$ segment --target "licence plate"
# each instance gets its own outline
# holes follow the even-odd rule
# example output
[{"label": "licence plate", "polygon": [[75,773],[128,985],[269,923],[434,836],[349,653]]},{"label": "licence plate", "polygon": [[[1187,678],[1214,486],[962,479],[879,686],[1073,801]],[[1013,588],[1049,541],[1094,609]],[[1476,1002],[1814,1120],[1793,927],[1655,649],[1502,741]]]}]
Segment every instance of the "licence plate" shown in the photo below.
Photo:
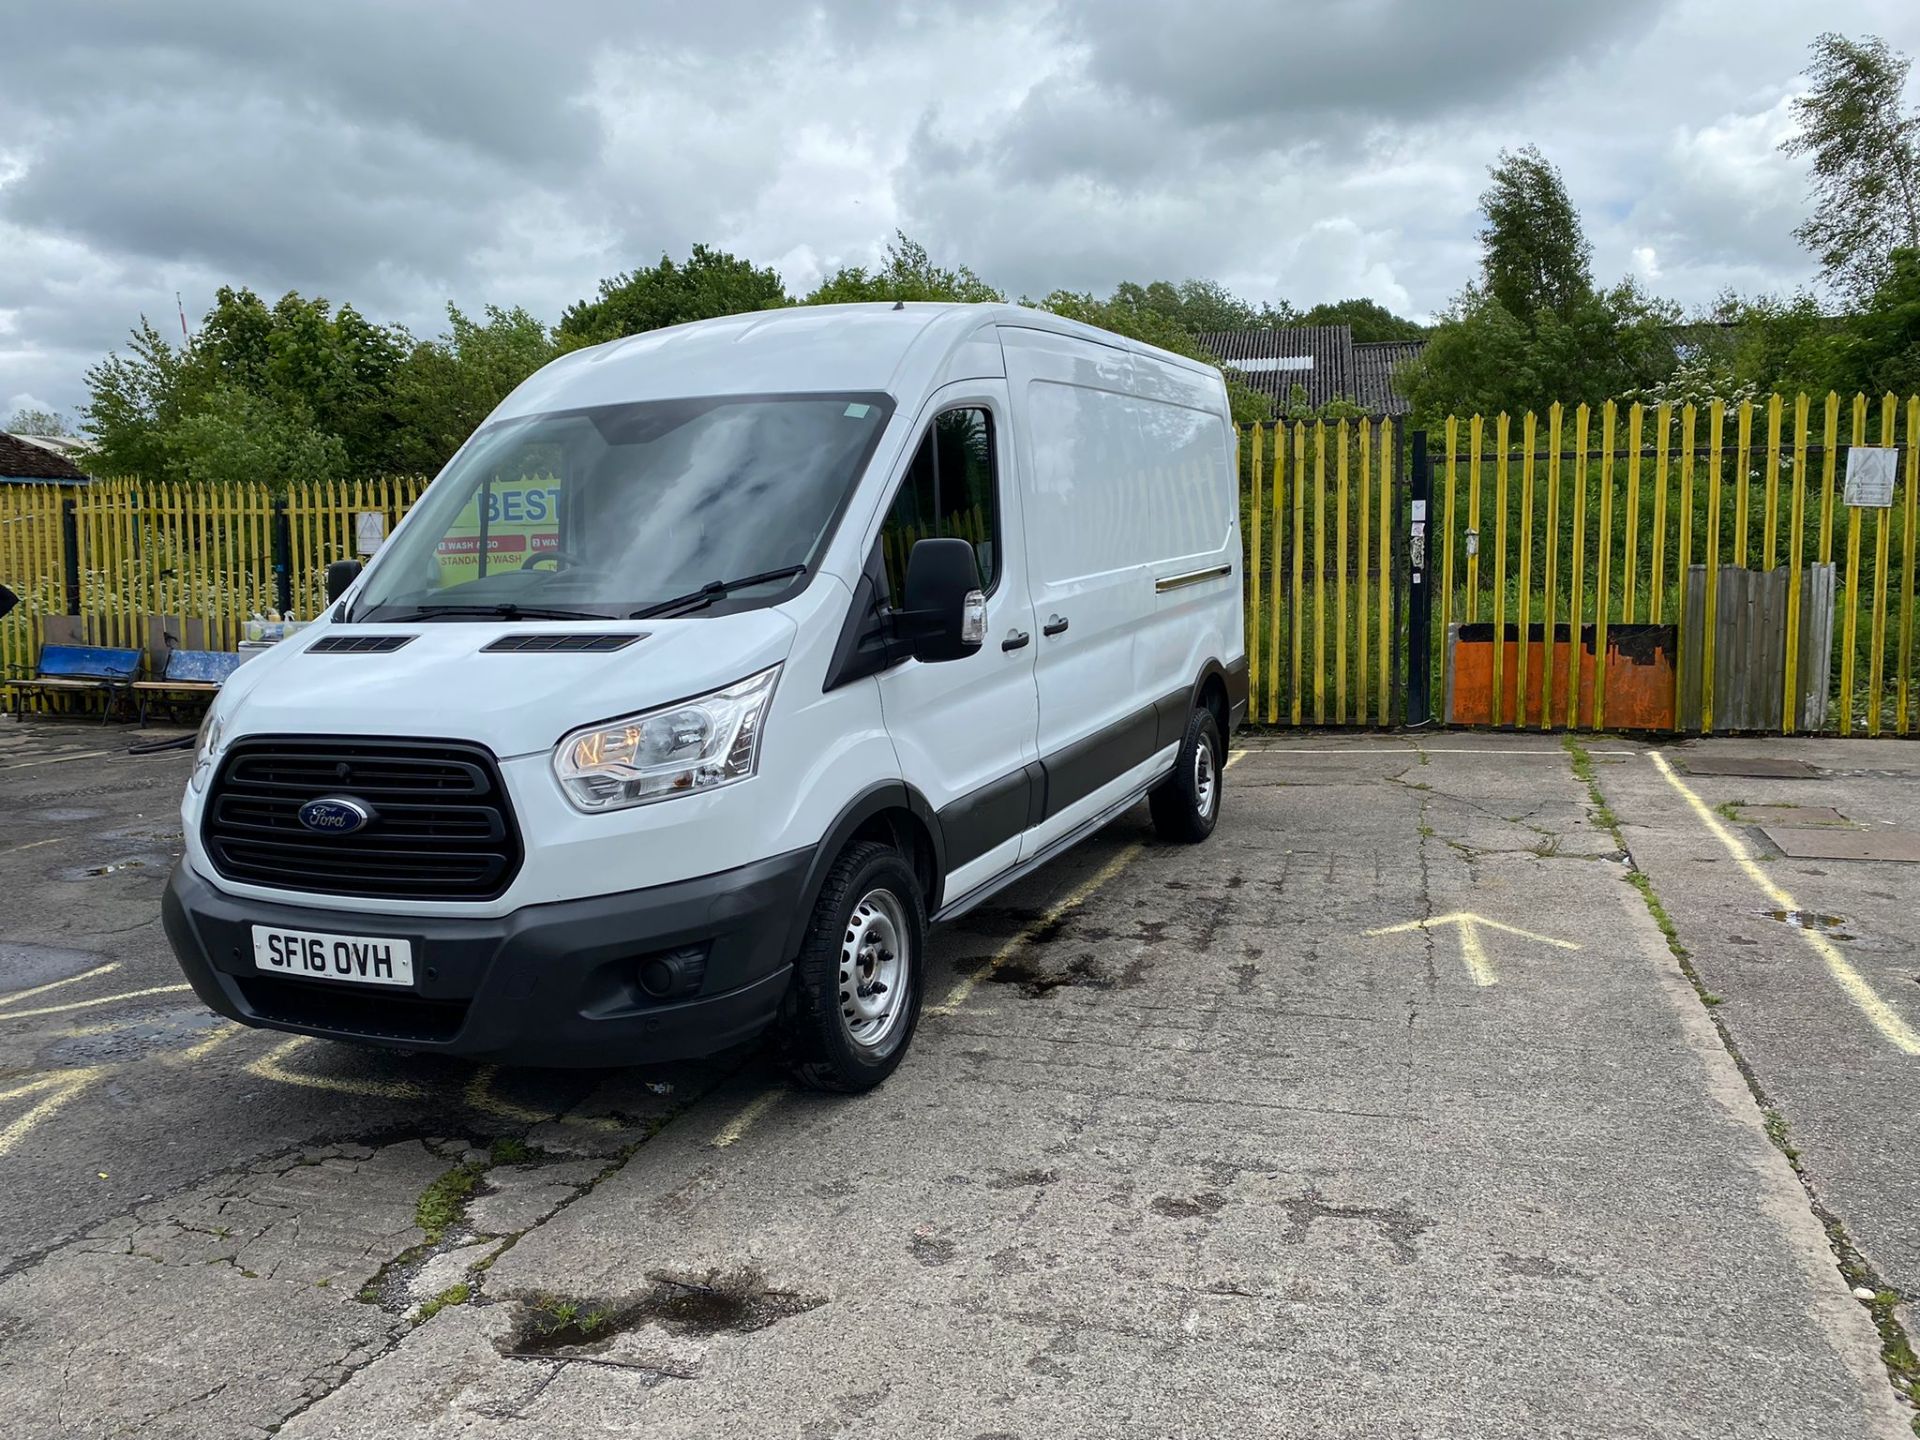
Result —
[{"label": "licence plate", "polygon": [[411,945],[408,940],[298,931],[255,925],[251,931],[256,968],[270,973],[380,985],[407,986],[414,984]]}]

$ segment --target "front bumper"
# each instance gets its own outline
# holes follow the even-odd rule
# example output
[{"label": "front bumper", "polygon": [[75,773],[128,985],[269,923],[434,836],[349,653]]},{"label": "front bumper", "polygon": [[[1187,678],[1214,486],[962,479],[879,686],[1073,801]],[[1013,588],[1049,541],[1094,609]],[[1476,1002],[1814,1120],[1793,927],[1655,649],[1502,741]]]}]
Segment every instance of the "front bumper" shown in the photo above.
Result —
[{"label": "front bumper", "polygon": [[[711,876],[618,894],[526,907],[497,918],[402,916],[270,903],[228,896],[181,863],[170,878],[163,900],[163,926],[189,981],[209,1008],[243,1023],[335,1039],[519,1065],[614,1066],[697,1058],[752,1039],[774,1020],[787,987],[792,957],[785,952],[813,852],[797,851]],[[266,974],[253,964],[251,927],[256,924],[287,929],[408,939],[413,945],[415,984],[404,989]],[[703,985],[691,998],[657,1002],[638,989],[637,971],[645,956],[700,945],[707,954]]]}]

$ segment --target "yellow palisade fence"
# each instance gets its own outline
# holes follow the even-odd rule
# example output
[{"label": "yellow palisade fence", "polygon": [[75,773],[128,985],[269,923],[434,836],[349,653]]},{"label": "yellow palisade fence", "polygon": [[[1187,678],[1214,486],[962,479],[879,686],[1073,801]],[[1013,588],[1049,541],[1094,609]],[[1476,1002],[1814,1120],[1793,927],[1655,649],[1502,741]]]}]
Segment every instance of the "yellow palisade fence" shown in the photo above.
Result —
[{"label": "yellow palisade fence", "polygon": [[1398,682],[1402,674],[1399,599],[1395,567],[1405,512],[1398,432],[1392,420],[1368,418],[1262,424],[1241,429],[1242,534],[1247,560],[1245,595],[1251,719],[1259,724],[1386,725],[1396,717]]},{"label": "yellow palisade fence", "polygon": [[[354,555],[356,516],[369,512],[381,515],[388,533],[424,489],[424,478],[387,476],[298,488],[279,497],[264,483],[218,485],[107,480],[84,486],[0,486],[0,580],[23,598],[20,606],[0,624],[0,662],[7,680],[30,675],[47,636],[47,618],[77,613],[86,644],[146,649],[151,616],[201,623],[206,649],[235,650],[251,615],[278,607],[277,563],[285,563],[290,612],[309,620],[325,605],[325,565]],[[275,531],[284,525],[285,555],[276,560]],[[79,609],[72,611],[70,588],[77,589]],[[149,672],[165,661],[149,655]]]},{"label": "yellow palisade fence", "polygon": [[[1496,634],[1537,632],[1536,649],[1492,647],[1493,714],[1541,727],[1601,728],[1610,723],[1606,664],[1580,661],[1583,648],[1603,663],[1610,636],[1623,626],[1678,625],[1677,693],[1696,697],[1697,716],[1685,725],[1712,734],[1742,711],[1727,686],[1742,690],[1752,656],[1770,653],[1780,670],[1780,693],[1767,701],[1784,732],[1796,729],[1802,685],[1828,675],[1826,727],[1840,734],[1911,734],[1920,721],[1913,699],[1915,570],[1920,560],[1920,397],[1801,395],[1700,403],[1553,406],[1543,415],[1450,417],[1434,427],[1433,494],[1434,650],[1412,662],[1432,666],[1436,718],[1442,713],[1448,627],[1491,619]],[[1894,451],[1893,493],[1851,497],[1892,503],[1847,504],[1851,451],[1863,447]],[[1803,590],[1813,565],[1832,565],[1832,616],[1804,612]],[[1724,592],[1742,573],[1775,576],[1764,614],[1752,586]],[[1807,655],[1806,647],[1831,634],[1832,655]],[[1539,644],[1556,630],[1567,649]]]}]

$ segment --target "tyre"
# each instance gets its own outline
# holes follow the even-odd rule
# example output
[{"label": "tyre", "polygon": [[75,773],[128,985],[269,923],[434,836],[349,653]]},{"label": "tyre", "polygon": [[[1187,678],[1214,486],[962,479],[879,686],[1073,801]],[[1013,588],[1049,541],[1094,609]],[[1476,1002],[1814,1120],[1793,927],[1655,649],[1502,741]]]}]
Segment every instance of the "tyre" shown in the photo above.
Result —
[{"label": "tyre", "polygon": [[1225,748],[1217,722],[1211,711],[1202,706],[1190,716],[1171,775],[1148,795],[1154,827],[1161,838],[1175,843],[1197,843],[1206,839],[1213,831],[1220,810]]},{"label": "tyre", "polygon": [[924,901],[912,868],[896,849],[877,843],[852,844],[835,862],[818,897],[797,961],[783,1026],[782,1046],[785,1062],[796,1080],[809,1088],[858,1094],[880,1083],[898,1065],[908,1047],[920,1013],[928,921]]}]

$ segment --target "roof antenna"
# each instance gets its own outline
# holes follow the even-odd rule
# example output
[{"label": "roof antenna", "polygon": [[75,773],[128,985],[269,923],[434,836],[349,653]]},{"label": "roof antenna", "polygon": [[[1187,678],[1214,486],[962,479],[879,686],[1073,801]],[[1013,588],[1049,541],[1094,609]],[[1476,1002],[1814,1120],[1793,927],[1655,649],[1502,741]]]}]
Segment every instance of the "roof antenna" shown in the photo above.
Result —
[{"label": "roof antenna", "polygon": [[894,311],[903,311],[905,307],[904,299],[897,299],[895,305],[892,307]]}]

